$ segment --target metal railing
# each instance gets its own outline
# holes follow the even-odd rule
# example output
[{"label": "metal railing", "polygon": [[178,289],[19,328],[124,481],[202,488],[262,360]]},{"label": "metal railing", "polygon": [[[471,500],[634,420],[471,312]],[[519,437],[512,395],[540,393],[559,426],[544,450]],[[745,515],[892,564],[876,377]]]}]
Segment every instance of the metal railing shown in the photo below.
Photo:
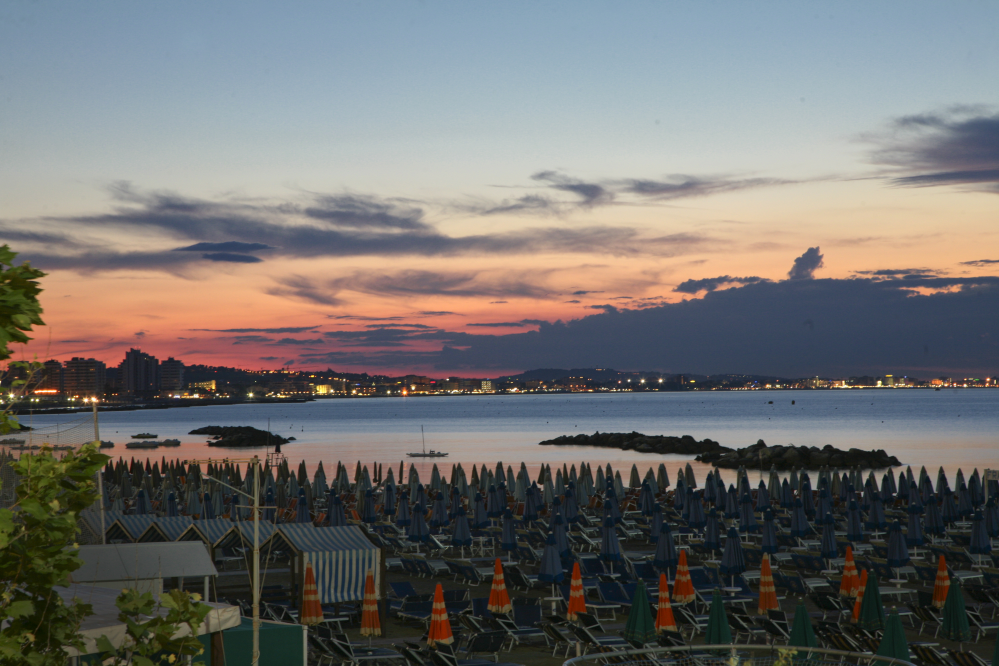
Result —
[{"label": "metal railing", "polygon": [[915,666],[909,662],[865,652],[852,652],[821,648],[801,648],[781,646],[742,644],[700,645],[644,648],[607,652],[594,652],[565,661],[562,666],[589,666],[593,664],[613,664],[617,666],[701,666],[773,666],[783,664],[794,666]]}]

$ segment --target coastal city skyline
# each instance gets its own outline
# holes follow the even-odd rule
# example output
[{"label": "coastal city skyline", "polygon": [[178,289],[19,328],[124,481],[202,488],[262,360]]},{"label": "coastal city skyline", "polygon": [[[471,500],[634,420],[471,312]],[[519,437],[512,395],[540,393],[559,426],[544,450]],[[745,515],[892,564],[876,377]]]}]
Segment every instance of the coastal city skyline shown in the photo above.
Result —
[{"label": "coastal city skyline", "polygon": [[845,4],[836,12],[781,6],[634,4],[610,12],[586,2],[566,14],[517,3],[501,8],[446,3],[383,13],[376,5],[314,5],[292,16],[274,7],[160,8],[110,4],[97,7],[24,6],[0,31],[0,57],[7,62],[4,149],[0,195],[0,239],[49,275],[43,280],[46,330],[24,350],[28,359],[119,356],[132,346],[155,346],[163,356],[242,367],[342,368],[353,372],[497,376],[539,367],[613,367],[678,372],[845,376],[862,373],[973,377],[999,359],[998,259],[995,227],[999,123],[994,82],[999,56],[990,28],[999,18],[996,6],[958,3],[973,21],[952,22],[954,8],[925,3]]}]

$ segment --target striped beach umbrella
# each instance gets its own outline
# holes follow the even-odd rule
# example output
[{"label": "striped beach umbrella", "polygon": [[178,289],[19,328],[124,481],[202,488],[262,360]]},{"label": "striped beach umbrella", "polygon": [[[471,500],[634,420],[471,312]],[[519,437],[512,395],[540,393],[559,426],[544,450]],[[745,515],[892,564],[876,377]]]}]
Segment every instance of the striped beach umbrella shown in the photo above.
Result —
[{"label": "striped beach umbrella", "polygon": [[303,601],[299,616],[300,623],[306,625],[315,625],[319,623],[323,620],[323,612],[321,606],[312,566],[311,562],[306,565],[304,586],[303,591]]},{"label": "striped beach umbrella", "polygon": [[951,584],[944,555],[940,555],[938,563],[938,568],[934,585],[932,605],[937,608],[943,608],[946,602]]},{"label": "striped beach umbrella", "polygon": [[586,613],[585,594],[582,582],[580,567],[578,561],[574,563],[573,568],[570,585],[570,593],[568,603],[566,616],[569,621],[576,621],[578,618],[578,613]]},{"label": "striped beach umbrella", "polygon": [[762,558],[761,567],[761,572],[759,582],[759,593],[758,614],[762,615],[766,615],[768,610],[772,609],[776,610],[780,607],[777,597],[771,569],[769,553],[764,553]]},{"label": "striped beach umbrella", "polygon": [[360,634],[369,638],[378,637],[382,634],[375,588],[374,575],[373,570],[368,570],[365,581],[364,594],[362,606]]},{"label": "striped beach umbrella", "polygon": [[853,555],[852,546],[847,546],[839,594],[848,598],[854,598],[858,595],[860,586],[860,579],[858,575]]},{"label": "striped beach umbrella", "polygon": [[852,614],[852,620],[855,624],[858,620],[868,580],[868,574],[865,568],[861,573],[859,581],[858,591]]},{"label": "striped beach umbrella", "polygon": [[678,628],[672,611],[667,580],[666,575],[661,572],[659,582],[659,594],[657,604],[657,612],[655,622],[655,628],[658,633],[668,632],[677,632]]},{"label": "striped beach umbrella", "polygon": [[695,592],[689,572],[685,550],[680,550],[676,576],[674,583],[673,600],[680,604],[686,604],[692,602],[695,597]]},{"label": "striped beach umbrella", "polygon": [[495,558],[494,573],[487,608],[490,612],[495,613],[507,614],[512,612],[512,604],[505,584],[504,573],[500,558]]},{"label": "striped beach umbrella", "polygon": [[431,616],[431,620],[427,640],[428,647],[433,647],[438,644],[447,645],[452,644],[454,639],[443,596],[442,584],[438,583],[435,590]]}]

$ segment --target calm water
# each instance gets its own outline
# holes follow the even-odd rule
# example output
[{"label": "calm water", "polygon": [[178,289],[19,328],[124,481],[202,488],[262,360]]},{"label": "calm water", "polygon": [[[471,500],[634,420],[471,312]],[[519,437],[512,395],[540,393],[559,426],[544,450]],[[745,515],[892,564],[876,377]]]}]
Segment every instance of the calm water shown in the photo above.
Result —
[{"label": "calm water", "polygon": [[[343,399],[284,405],[238,405],[100,414],[101,438],[115,442],[114,456],[191,457],[238,455],[246,452],[205,447],[206,438],[186,433],[204,425],[250,425],[277,433],[297,439],[282,448],[293,464],[304,458],[310,470],[322,459],[328,472],[335,461],[390,464],[397,467],[407,452],[421,449],[420,426],[424,426],[427,447],[451,453],[440,466],[447,471],[454,462],[517,465],[524,460],[532,471],[541,463],[609,462],[626,473],[634,461],[641,470],[664,461],[671,476],[691,458],[680,456],[659,456],[591,447],[540,447],[537,442],[564,434],[625,431],[710,438],[730,447],[743,447],[763,438],[767,443],[885,449],[904,463],[934,471],[941,465],[952,475],[959,468],[999,468],[999,390],[945,390],[874,390],[471,396],[376,399]],[[161,438],[178,438],[184,443],[178,448],[160,448],[151,453],[123,448],[132,434],[154,432]],[[24,423],[37,426],[69,421],[70,416],[26,417]],[[694,464],[699,480],[707,467]],[[417,464],[423,475],[433,462]]]}]

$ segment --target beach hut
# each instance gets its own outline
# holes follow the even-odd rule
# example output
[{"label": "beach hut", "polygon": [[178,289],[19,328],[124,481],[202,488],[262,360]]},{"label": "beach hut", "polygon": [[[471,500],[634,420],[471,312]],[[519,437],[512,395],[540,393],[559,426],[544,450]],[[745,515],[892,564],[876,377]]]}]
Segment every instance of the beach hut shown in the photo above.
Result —
[{"label": "beach hut", "polygon": [[204,580],[205,593],[203,598],[208,599],[209,579],[218,573],[202,544],[186,542],[166,543],[138,543],[80,546],[78,553],[82,566],[71,574],[71,582],[118,590],[132,588],[145,592],[162,593],[164,579],[178,579],[177,587],[183,587],[183,578],[200,578]]},{"label": "beach hut", "polygon": [[111,543],[136,542],[146,531],[157,518],[154,514],[142,514],[140,515],[119,515],[115,521],[109,525],[106,520],[106,542]]},{"label": "beach hut", "polygon": [[189,516],[178,516],[174,517],[161,517],[154,521],[149,526],[137,540],[139,542],[168,542],[177,541],[180,537],[190,526],[193,521]]},{"label": "beach hut", "polygon": [[306,565],[311,565],[315,574],[317,588],[321,604],[329,604],[363,600],[365,576],[369,570],[375,571],[376,585],[381,591],[382,571],[381,550],[372,543],[357,526],[337,527],[314,527],[310,524],[291,523],[278,526],[271,539],[284,545],[283,550],[291,553],[292,578],[295,582],[296,593],[300,596],[304,589],[304,576]]}]

